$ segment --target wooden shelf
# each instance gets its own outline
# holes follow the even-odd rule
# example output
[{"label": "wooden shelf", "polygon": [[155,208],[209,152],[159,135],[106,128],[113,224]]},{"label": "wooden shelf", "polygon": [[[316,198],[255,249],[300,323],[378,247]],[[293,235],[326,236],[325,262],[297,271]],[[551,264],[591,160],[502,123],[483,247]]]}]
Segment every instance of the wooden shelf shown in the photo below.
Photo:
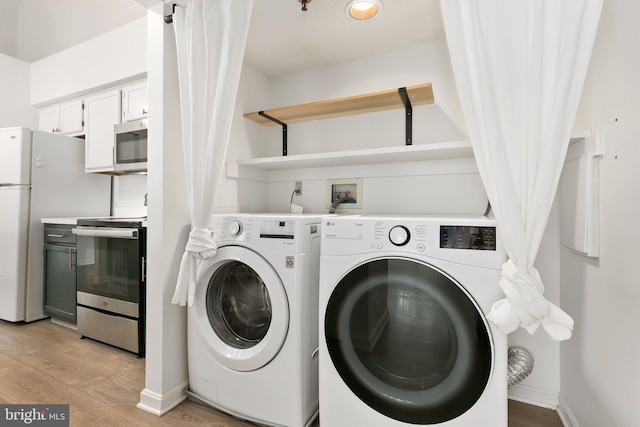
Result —
[{"label": "wooden shelf", "polygon": [[243,160],[237,160],[236,164],[240,166],[247,166],[258,169],[269,170],[279,170],[357,165],[387,163],[466,158],[473,158],[473,152],[469,141],[452,141],[448,142],[431,143],[407,146],[403,146],[357,150],[298,155],[272,157]]},{"label": "wooden shelf", "polygon": [[[262,111],[267,115],[288,124],[293,123],[348,115],[380,111],[405,107],[398,89],[384,91],[329,100],[272,109]],[[434,104],[434,97],[431,82],[419,85],[406,87],[407,95],[412,106]],[[260,115],[260,112],[244,113],[244,117],[266,126],[276,126],[276,123]]]}]

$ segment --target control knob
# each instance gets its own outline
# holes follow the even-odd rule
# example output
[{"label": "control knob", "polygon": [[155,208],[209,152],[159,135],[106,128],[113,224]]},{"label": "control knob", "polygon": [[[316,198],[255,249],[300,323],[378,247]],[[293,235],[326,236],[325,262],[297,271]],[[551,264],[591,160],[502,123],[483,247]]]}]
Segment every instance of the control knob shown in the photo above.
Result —
[{"label": "control knob", "polygon": [[237,221],[234,221],[229,225],[228,230],[229,234],[233,237],[237,237],[241,234],[243,230],[243,226],[241,222],[236,220]]},{"label": "control knob", "polygon": [[404,226],[399,225],[391,228],[389,235],[389,241],[396,246],[402,246],[408,243],[410,239],[410,233],[408,229]]}]

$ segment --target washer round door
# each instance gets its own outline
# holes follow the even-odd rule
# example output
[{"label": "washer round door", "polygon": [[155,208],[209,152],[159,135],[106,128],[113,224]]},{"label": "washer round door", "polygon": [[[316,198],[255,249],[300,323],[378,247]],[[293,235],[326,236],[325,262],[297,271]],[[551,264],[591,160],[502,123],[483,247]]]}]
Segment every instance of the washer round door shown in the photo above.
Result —
[{"label": "washer round door", "polygon": [[360,264],[343,276],[330,296],[325,313],[325,339],[332,362],[343,381],[358,398],[379,413],[401,422],[422,425],[442,423],[460,416],[472,407],[481,396],[491,376],[493,362],[493,347],[489,328],[480,309],[466,290],[449,275],[426,263],[404,258],[380,258]]},{"label": "washer round door", "polygon": [[289,308],[286,293],[280,277],[266,260],[248,248],[237,246],[227,246],[218,249],[216,256],[211,260],[203,262],[198,270],[195,300],[194,304],[199,338],[212,356],[223,365],[233,370],[246,372],[258,369],[270,362],[279,352],[287,336],[289,320]]}]

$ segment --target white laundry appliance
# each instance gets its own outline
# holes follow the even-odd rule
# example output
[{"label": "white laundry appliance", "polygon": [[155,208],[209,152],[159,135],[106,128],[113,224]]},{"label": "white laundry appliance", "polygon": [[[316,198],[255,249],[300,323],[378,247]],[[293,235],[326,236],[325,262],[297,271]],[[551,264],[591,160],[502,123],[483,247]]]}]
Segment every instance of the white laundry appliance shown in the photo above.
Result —
[{"label": "white laundry appliance", "polygon": [[43,258],[44,238],[41,217],[86,216],[109,216],[111,183],[109,176],[84,173],[84,139],[73,138],[22,128],[0,128],[0,242],[0,319],[13,322],[22,321],[30,322],[46,317],[43,310]]},{"label": "white laundry appliance", "polygon": [[447,217],[346,216],[323,219],[320,272],[320,419],[322,424],[332,427],[391,427],[433,425],[451,427],[507,427],[507,338],[484,318],[494,302],[503,297],[498,284],[505,257],[494,220],[485,218]]},{"label": "white laundry appliance", "polygon": [[321,216],[286,214],[225,214],[212,216],[210,227],[218,246],[217,254],[211,259],[201,262],[197,271],[194,304],[188,307],[188,365],[191,397],[237,417],[270,426],[302,427],[311,423],[318,413],[318,286],[321,231]]}]

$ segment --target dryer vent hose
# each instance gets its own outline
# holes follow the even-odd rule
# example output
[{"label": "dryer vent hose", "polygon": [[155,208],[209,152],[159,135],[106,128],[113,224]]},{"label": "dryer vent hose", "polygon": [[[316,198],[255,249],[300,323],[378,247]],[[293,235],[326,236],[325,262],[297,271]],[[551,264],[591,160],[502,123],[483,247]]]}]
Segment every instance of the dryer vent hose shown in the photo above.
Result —
[{"label": "dryer vent hose", "polygon": [[534,360],[530,352],[524,348],[518,347],[509,347],[508,352],[508,388],[509,388],[525,379],[532,371],[534,366]]}]

